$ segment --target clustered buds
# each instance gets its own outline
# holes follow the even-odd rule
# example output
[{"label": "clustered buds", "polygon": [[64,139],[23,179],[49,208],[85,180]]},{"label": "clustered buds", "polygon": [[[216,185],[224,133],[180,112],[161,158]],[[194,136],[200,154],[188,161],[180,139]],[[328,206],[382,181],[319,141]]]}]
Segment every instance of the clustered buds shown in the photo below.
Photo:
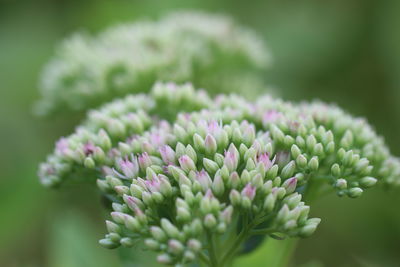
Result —
[{"label": "clustered buds", "polygon": [[[97,111],[91,111],[86,122],[77,129],[76,133],[57,142],[55,151],[41,167],[39,174],[43,183],[48,186],[54,186],[66,182],[76,176],[77,169],[98,178],[97,185],[103,193],[113,200],[112,220],[107,222],[108,235],[99,242],[106,247],[131,246],[142,241],[150,249],[159,252],[158,261],[165,264],[182,264],[209,257],[210,238],[217,238],[222,242],[228,242],[229,236],[263,234],[273,237],[307,237],[314,232],[321,220],[309,217],[309,208],[304,202],[330,189],[336,191],[339,196],[359,197],[365,190],[379,183],[389,186],[400,185],[400,161],[392,156],[382,140],[363,119],[352,117],[338,108],[321,103],[295,104],[264,96],[253,102],[234,95],[221,95],[212,100],[204,91],[197,92],[190,85],[156,84],[150,95],[129,96],[108,105]],[[137,103],[146,100],[146,104]]]},{"label": "clustered buds", "polygon": [[[59,185],[72,176],[81,176],[83,171],[86,179],[91,176],[95,177],[102,167],[112,164],[116,156],[128,149],[125,144],[119,142],[129,139],[134,141],[135,137],[141,135],[154,124],[150,115],[161,113],[159,117],[174,118],[178,112],[198,110],[207,107],[211,101],[204,91],[195,91],[192,85],[188,84],[180,86],[170,83],[162,84],[157,82],[153,87],[150,95],[129,95],[123,99],[119,99],[105,105],[97,110],[89,110],[87,120],[78,127],[74,134],[60,139],[57,143],[53,154],[47,157],[47,161],[40,166],[39,175],[43,184],[52,187]],[[159,135],[153,134],[150,142],[158,142]],[[163,122],[158,120],[156,124]]]},{"label": "clustered buds", "polygon": [[[157,21],[144,21],[116,26],[94,37],[87,34],[75,34],[66,40],[58,47],[56,57],[45,67],[40,86],[42,97],[37,106],[37,112],[42,115],[54,112],[84,110],[98,106],[117,97],[132,93],[146,92],[156,80],[181,82],[194,81],[196,85],[215,91],[240,91],[244,90],[248,93],[258,87],[263,86],[263,80],[257,75],[269,65],[270,56],[263,43],[252,31],[236,24],[228,17],[197,12],[178,12],[167,16]],[[237,69],[241,70],[239,76]]]},{"label": "clustered buds", "polygon": [[[161,263],[170,264],[187,263],[193,261],[208,243],[204,238],[208,232],[224,240],[224,234],[237,235],[237,222],[244,216],[248,217],[250,222],[254,222],[253,228],[267,221],[269,234],[277,233],[289,236],[310,236],[314,231],[320,220],[308,218],[309,208],[301,200],[301,196],[296,191],[297,177],[285,177],[290,173],[294,174],[295,167],[292,161],[281,167],[269,158],[277,155],[272,140],[266,139],[263,135],[257,136],[254,125],[244,121],[240,124],[234,121],[229,124],[221,124],[214,121],[199,121],[162,130],[165,135],[172,134],[179,127],[182,137],[175,137],[162,144],[150,143],[144,138],[140,139],[138,144],[130,144],[134,154],[117,159],[113,168],[122,170],[128,166],[136,173],[136,177],[115,175],[108,176],[102,179],[108,186],[107,190],[114,190],[118,200],[113,205],[114,210],[111,214],[114,222],[106,222],[109,233],[100,243],[107,247],[131,246],[139,240],[144,240],[148,248],[160,253],[158,259]],[[153,147],[148,149],[151,153],[139,154],[134,147],[142,147],[145,142]],[[194,140],[214,139],[212,152],[205,154],[207,143]],[[144,154],[149,162],[142,165],[136,161]],[[128,174],[134,173],[129,169]]]}]

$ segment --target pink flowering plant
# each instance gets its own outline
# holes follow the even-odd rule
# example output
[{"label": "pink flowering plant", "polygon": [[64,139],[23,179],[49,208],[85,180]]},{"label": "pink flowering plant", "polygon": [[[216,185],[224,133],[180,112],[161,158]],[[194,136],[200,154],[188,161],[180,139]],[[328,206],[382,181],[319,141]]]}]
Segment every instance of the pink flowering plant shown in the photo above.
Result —
[{"label": "pink flowering plant", "polygon": [[295,104],[261,94],[254,102],[238,95],[220,95],[212,97],[202,90],[195,90],[193,85],[157,82],[147,94],[131,94],[89,111],[87,117],[74,133],[59,140],[54,151],[40,167],[39,176],[44,186],[59,187],[72,182],[93,182],[110,202],[112,209],[106,221],[107,234],[98,242],[106,248],[133,247],[156,251],[158,263],[182,267],[195,262],[199,265],[216,267],[231,266],[250,242],[277,239],[308,237],[315,232],[321,220],[310,215],[310,206],[319,196],[334,192],[339,196],[358,197],[374,185],[395,186],[400,184],[400,161],[390,154],[382,139],[364,119],[352,117],[338,107],[318,102]]}]

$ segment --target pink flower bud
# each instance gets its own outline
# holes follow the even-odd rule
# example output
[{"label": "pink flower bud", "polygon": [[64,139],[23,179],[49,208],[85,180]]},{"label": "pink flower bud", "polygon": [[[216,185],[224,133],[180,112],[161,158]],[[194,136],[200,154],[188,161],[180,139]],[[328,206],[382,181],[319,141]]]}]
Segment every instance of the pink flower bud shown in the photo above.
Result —
[{"label": "pink flower bud", "polygon": [[207,172],[204,169],[199,172],[196,173],[196,180],[199,182],[203,189],[203,191],[205,191],[211,187],[212,181],[210,177]]},{"label": "pink flower bud", "polygon": [[149,153],[145,152],[141,154],[138,157],[138,161],[139,165],[142,170],[146,170],[147,168],[148,167],[152,165],[152,163],[151,159],[148,154]]},{"label": "pink flower bud", "polygon": [[208,154],[212,154],[216,152],[217,148],[217,144],[215,139],[212,135],[208,134],[207,135],[205,139],[205,147],[206,151]]},{"label": "pink flower bud", "polygon": [[290,178],[285,181],[282,185],[286,190],[286,194],[289,194],[295,191],[297,184],[297,178],[295,177],[291,178]]},{"label": "pink flower bud", "polygon": [[175,153],[173,149],[169,146],[167,145],[163,145],[165,146],[161,146],[159,150],[161,156],[163,160],[166,164],[175,164]]},{"label": "pink flower bud", "polygon": [[250,199],[251,200],[253,200],[255,196],[256,192],[256,188],[249,183],[248,183],[242,191],[241,194],[244,197],[246,197]]},{"label": "pink flower bud", "polygon": [[135,178],[137,175],[139,171],[139,166],[136,157],[132,156],[132,161],[128,159],[128,157],[123,158],[125,159],[118,159],[117,162],[119,168],[125,176],[125,177],[130,178]]},{"label": "pink flower bud", "polygon": [[215,121],[210,121],[208,125],[208,132],[214,136],[218,136],[220,132],[221,130],[222,132],[222,124],[217,122],[217,121],[213,120]]},{"label": "pink flower bud", "polygon": [[187,155],[184,155],[180,157],[179,160],[178,160],[181,167],[185,172],[188,172],[192,170],[196,170],[196,167],[192,159]]},{"label": "pink flower bud", "polygon": [[276,153],[276,163],[280,166],[284,166],[288,164],[290,159],[290,153],[287,151],[280,151]]},{"label": "pink flower bud", "polygon": [[275,156],[271,161],[269,156],[268,153],[264,153],[260,155],[259,154],[258,161],[259,162],[263,163],[263,164],[265,168],[265,170],[268,170],[274,165],[275,161]]},{"label": "pink flower bud", "polygon": [[159,178],[156,176],[150,180],[146,180],[145,183],[148,190],[153,193],[157,192],[161,192],[160,191],[161,184]]},{"label": "pink flower bud", "polygon": [[231,206],[229,206],[223,210],[221,214],[221,217],[224,222],[228,224],[231,222],[232,218],[233,211],[233,207]]},{"label": "pink flower bud", "polygon": [[86,143],[83,147],[83,151],[86,156],[88,156],[94,153],[95,149],[95,145],[94,147],[93,143],[90,142]]},{"label": "pink flower bud", "polygon": [[226,167],[227,167],[230,172],[235,171],[238,165],[238,161],[239,161],[237,153],[230,147],[225,153],[224,163]]},{"label": "pink flower bud", "polygon": [[142,206],[143,204],[140,200],[134,197],[128,195],[124,195],[123,198],[124,201],[131,210],[134,211],[140,207],[138,206]]},{"label": "pink flower bud", "polygon": [[67,156],[71,155],[72,152],[70,148],[69,147],[68,139],[67,139],[63,137],[56,142],[56,153],[61,155],[63,156]]},{"label": "pink flower bud", "polygon": [[263,123],[273,123],[280,119],[284,117],[283,114],[275,110],[269,110],[271,111],[267,111],[263,116]]}]

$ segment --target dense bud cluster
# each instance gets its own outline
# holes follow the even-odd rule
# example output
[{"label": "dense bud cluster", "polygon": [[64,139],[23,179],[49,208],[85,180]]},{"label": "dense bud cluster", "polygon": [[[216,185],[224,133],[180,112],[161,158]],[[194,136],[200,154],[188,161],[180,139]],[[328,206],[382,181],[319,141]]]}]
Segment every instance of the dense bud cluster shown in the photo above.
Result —
[{"label": "dense bud cluster", "polygon": [[120,141],[124,141],[133,135],[141,134],[152,126],[154,121],[150,115],[156,115],[167,119],[175,117],[178,112],[183,111],[191,111],[206,108],[210,105],[211,101],[204,91],[195,91],[191,84],[180,86],[170,83],[164,84],[158,83],[153,86],[150,95],[129,95],[123,99],[119,99],[105,105],[97,110],[89,110],[88,117],[82,125],[78,126],[74,134],[60,139],[57,143],[53,154],[49,155],[46,163],[41,164],[39,173],[42,183],[47,186],[57,186],[63,182],[65,178],[80,177],[88,178],[93,177],[97,172],[101,171],[100,167],[110,164],[115,148]]},{"label": "dense bud cluster", "polygon": [[[250,236],[260,234],[278,238],[289,236],[304,237],[314,233],[320,219],[308,219],[309,208],[302,200],[308,201],[319,195],[334,190],[341,196],[357,197],[378,182],[388,185],[400,185],[400,162],[390,154],[383,141],[363,119],[352,117],[337,107],[318,102],[295,104],[264,96],[253,103],[237,95],[220,95],[211,100],[204,91],[196,91],[189,85],[160,84],[156,84],[149,95],[130,96],[113,102],[96,111],[90,111],[87,119],[74,134],[58,141],[55,151],[41,167],[39,175],[45,185],[55,186],[79,176],[97,178],[97,186],[113,203],[112,220],[107,221],[108,234],[99,242],[106,247],[132,246],[143,241],[146,247],[159,253],[158,262],[177,265],[199,260],[214,266],[225,266]],[[215,255],[215,238],[221,243],[222,255]]]},{"label": "dense bud cluster", "polygon": [[[256,234],[283,234],[289,236],[307,236],[313,233],[319,223],[319,219],[308,219],[309,207],[304,205],[299,194],[295,191],[297,183],[292,162],[284,162],[280,151],[275,151],[275,147],[268,135],[261,133],[257,135],[254,126],[246,121],[239,123],[235,121],[229,124],[223,125],[215,121],[200,121],[196,124],[178,125],[155,130],[147,136],[132,141],[114,164],[114,173],[99,181],[106,193],[114,189],[118,200],[114,202],[112,216],[114,222],[107,222],[109,233],[100,243],[108,247],[131,246],[138,240],[145,240],[146,247],[161,253],[158,258],[160,262],[170,264],[187,263],[195,259],[207,242],[207,235],[215,235],[224,240],[237,235],[237,222],[243,220],[242,231],[249,235]],[[160,142],[151,142],[153,135],[157,135]],[[264,223],[264,228],[253,229]]]},{"label": "dense bud cluster", "polygon": [[193,82],[197,86],[207,88],[212,91],[250,91],[263,86],[263,81],[258,75],[269,63],[270,59],[262,41],[251,31],[237,25],[230,19],[224,16],[204,14],[199,12],[179,12],[165,17],[157,21],[145,21],[113,27],[95,37],[84,34],[77,34],[63,42],[58,49],[56,57],[45,68],[40,86],[43,97],[37,107],[39,114],[47,114],[57,111],[85,110],[129,93],[146,92],[155,81]]}]

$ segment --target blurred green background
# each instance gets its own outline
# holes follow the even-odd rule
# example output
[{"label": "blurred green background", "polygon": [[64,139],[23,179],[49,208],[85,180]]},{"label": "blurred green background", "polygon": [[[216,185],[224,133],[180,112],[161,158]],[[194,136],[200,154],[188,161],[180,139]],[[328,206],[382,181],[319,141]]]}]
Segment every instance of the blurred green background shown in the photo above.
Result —
[{"label": "blurred green background", "polygon": [[[102,221],[106,214],[99,204],[99,195],[89,186],[84,185],[80,188],[67,188],[59,192],[43,189],[36,178],[37,165],[51,149],[57,137],[70,133],[76,121],[38,119],[31,115],[32,104],[38,98],[37,81],[42,66],[53,54],[55,45],[68,34],[83,29],[95,32],[117,23],[142,18],[156,18],[170,10],[181,9],[198,9],[231,15],[239,22],[257,30],[266,41],[274,56],[274,65],[265,75],[266,80],[282,98],[293,100],[321,99],[328,102],[334,102],[356,115],[366,117],[386,139],[394,154],[400,155],[400,17],[400,0],[379,1],[367,0],[304,1],[272,0],[249,1],[233,0],[189,0],[181,1],[123,0],[81,1],[75,0],[49,1],[6,1],[0,2],[0,155],[1,159],[0,198],[0,266],[64,267],[119,266],[118,252],[102,249],[96,241],[106,232]],[[380,188],[371,190],[360,199],[352,200],[329,196],[313,205],[312,214],[324,219],[314,237],[300,241],[290,266],[368,266],[400,266],[400,190],[384,192]],[[253,266],[266,266],[262,260]]]}]

